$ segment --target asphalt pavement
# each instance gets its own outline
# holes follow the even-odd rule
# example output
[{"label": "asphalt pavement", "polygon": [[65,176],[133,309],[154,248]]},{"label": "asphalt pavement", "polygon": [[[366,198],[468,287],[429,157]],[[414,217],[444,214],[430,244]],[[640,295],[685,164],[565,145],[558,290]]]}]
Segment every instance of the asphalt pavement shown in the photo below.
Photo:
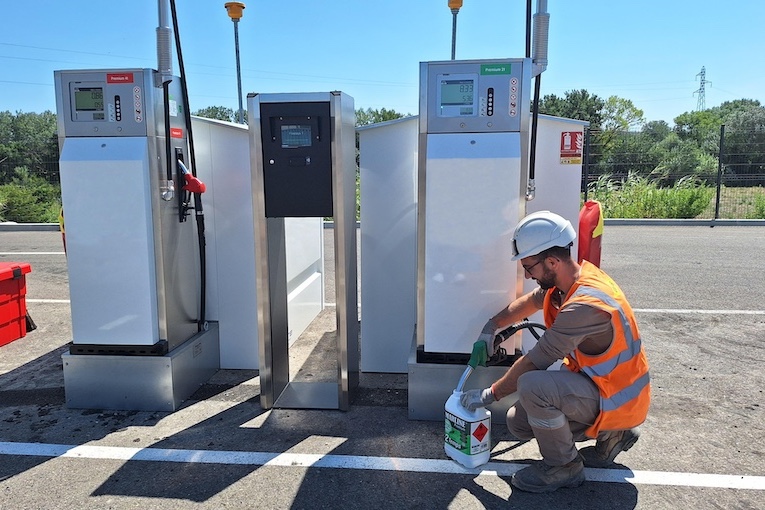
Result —
[{"label": "asphalt pavement", "polygon": [[305,508],[436,508],[699,509],[710,508],[765,509],[765,348],[765,306],[763,302],[765,226],[606,225],[601,266],[621,285],[636,312],[652,374],[652,407],[637,445],[619,456],[613,470],[587,469],[587,483],[541,496],[511,489],[509,475],[540,455],[534,441],[518,442],[500,425],[493,426],[491,463],[473,470],[463,469],[443,453],[443,423],[408,420],[406,374],[362,374],[359,391],[349,411],[265,410],[260,407],[257,371],[221,370],[174,413],[69,409],[65,404],[61,356],[71,338],[66,263],[58,231],[0,231],[0,261],[30,262],[33,270],[27,277],[28,310],[39,328],[0,348],[0,509]]}]

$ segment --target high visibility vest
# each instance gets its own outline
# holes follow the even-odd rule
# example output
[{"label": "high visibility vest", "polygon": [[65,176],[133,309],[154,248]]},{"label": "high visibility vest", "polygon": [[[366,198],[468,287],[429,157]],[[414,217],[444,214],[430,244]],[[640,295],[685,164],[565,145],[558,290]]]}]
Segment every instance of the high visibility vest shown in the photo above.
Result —
[{"label": "high visibility vest", "polygon": [[[588,261],[583,261],[579,277],[570,290],[560,308],[576,303],[592,306],[610,314],[614,337],[610,346],[604,353],[597,355],[587,355],[577,348],[564,359],[564,364],[572,371],[585,373],[600,389],[600,413],[594,424],[585,431],[587,436],[596,438],[599,431],[622,430],[637,426],[645,421],[650,403],[650,385],[649,368],[633,311],[617,284],[604,272]],[[543,311],[547,328],[552,325],[558,312],[552,303],[551,297],[554,289],[550,289],[545,296]]]}]

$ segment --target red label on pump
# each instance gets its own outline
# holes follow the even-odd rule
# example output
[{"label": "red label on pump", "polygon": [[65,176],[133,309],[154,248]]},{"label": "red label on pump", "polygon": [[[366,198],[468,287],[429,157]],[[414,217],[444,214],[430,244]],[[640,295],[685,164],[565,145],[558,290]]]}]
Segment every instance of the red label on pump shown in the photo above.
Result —
[{"label": "red label on pump", "polygon": [[133,77],[133,73],[107,73],[106,77],[107,79],[107,83],[133,83],[134,79]]},{"label": "red label on pump", "polygon": [[183,138],[183,130],[180,128],[171,128],[170,130],[170,134],[172,138]]}]

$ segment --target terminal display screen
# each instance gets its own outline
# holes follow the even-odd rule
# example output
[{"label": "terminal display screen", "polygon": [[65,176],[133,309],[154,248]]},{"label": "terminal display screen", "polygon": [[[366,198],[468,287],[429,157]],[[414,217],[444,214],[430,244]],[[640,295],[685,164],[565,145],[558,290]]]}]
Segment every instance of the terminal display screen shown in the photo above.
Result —
[{"label": "terminal display screen", "polygon": [[475,95],[474,79],[460,79],[458,80],[442,80],[440,95],[442,107],[447,106],[470,106],[474,105]]},{"label": "terminal display screen", "polygon": [[99,87],[89,87],[87,88],[76,88],[74,91],[74,95],[75,111],[104,111],[103,89]]},{"label": "terminal display screen", "polygon": [[310,147],[312,143],[312,134],[311,125],[281,125],[281,148],[287,148]]}]

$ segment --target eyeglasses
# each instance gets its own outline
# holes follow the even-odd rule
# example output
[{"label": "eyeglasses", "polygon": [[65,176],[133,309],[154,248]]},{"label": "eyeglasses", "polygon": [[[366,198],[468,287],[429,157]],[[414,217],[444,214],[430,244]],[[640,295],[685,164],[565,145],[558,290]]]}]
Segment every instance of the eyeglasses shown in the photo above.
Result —
[{"label": "eyeglasses", "polygon": [[524,269],[526,274],[531,275],[531,270],[537,265],[543,261],[543,259],[540,259],[535,263],[530,266],[522,266]]}]

